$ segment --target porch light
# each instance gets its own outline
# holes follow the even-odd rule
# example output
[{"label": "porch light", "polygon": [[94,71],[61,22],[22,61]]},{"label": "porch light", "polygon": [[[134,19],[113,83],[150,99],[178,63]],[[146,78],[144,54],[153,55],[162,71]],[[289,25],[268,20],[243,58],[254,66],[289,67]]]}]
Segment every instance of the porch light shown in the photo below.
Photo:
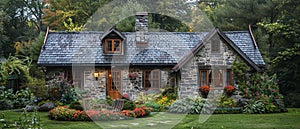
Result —
[{"label": "porch light", "polygon": [[110,75],[109,73],[109,77],[112,77],[111,73]]},{"label": "porch light", "polygon": [[94,77],[99,77],[99,73],[95,72],[94,75]]},{"label": "porch light", "polygon": [[100,73],[96,72],[94,74],[95,79],[98,80],[99,74]]}]

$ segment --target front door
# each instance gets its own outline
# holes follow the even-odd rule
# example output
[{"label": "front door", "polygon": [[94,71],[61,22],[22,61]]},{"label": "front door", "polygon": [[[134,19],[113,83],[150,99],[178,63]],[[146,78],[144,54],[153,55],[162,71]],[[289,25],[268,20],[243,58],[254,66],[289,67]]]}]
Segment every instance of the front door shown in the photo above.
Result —
[{"label": "front door", "polygon": [[117,70],[112,70],[114,71],[108,70],[108,76],[106,77],[108,77],[107,81],[108,79],[107,84],[108,94],[112,99],[116,99],[121,98],[121,93],[120,95],[121,87],[121,71]]}]

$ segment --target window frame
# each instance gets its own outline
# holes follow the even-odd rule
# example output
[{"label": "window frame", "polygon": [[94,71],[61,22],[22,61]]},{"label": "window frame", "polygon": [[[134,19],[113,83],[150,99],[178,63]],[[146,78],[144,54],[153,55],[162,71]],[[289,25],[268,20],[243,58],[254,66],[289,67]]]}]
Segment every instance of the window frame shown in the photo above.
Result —
[{"label": "window frame", "polygon": [[[159,70],[144,70],[143,73],[143,88],[147,90],[152,89],[159,89],[161,86],[161,71]],[[150,84],[155,84],[152,82],[156,81],[158,85],[154,87]],[[150,87],[146,87],[147,83],[145,82],[149,81],[150,85]],[[155,79],[154,73],[157,73],[157,75]],[[148,79],[147,76],[147,72],[151,73],[148,75]]]},{"label": "window frame", "polygon": [[[233,73],[232,73],[232,69],[228,69],[226,70],[226,85],[233,85]],[[228,74],[229,74],[229,78],[228,78]],[[229,79],[229,80],[228,79]]]},{"label": "window frame", "polygon": [[[104,41],[104,45],[103,49],[105,54],[122,54],[122,48],[123,50],[122,44],[122,40],[120,39],[105,39]],[[119,41],[120,45],[119,43],[119,52],[117,49],[118,47],[116,47],[116,51],[115,49],[114,51],[115,46],[114,48],[115,42],[115,41]],[[108,45],[108,41],[112,41],[111,44],[112,45]],[[110,46],[112,50],[108,50],[108,47]]]},{"label": "window frame", "polygon": [[[209,69],[199,69],[199,82],[200,86],[209,86],[210,84],[210,74]],[[206,75],[205,84],[203,84],[204,80],[203,82],[203,76],[204,74],[202,73],[206,73],[205,77]]]},{"label": "window frame", "polygon": [[[121,91],[122,85],[122,81],[121,70],[113,70],[110,72],[111,76],[111,90],[117,90]],[[117,84],[114,82],[119,82]],[[116,74],[117,72],[117,76]]]}]

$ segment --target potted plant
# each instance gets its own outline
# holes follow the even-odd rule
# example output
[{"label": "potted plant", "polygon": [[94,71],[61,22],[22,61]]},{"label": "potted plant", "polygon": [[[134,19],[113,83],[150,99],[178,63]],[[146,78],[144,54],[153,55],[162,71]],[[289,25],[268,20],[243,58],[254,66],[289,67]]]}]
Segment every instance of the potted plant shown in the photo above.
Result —
[{"label": "potted plant", "polygon": [[229,86],[225,86],[224,91],[227,97],[228,97],[232,96],[235,91],[235,87],[231,85],[227,85]]},{"label": "potted plant", "polygon": [[203,98],[207,98],[207,96],[210,90],[210,87],[208,86],[200,86],[200,89],[199,89]]}]

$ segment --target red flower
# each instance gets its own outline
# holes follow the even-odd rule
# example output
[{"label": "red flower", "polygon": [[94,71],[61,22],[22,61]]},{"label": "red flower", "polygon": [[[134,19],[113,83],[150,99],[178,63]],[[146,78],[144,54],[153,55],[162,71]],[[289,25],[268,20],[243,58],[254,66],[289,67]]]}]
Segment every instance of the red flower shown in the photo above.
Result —
[{"label": "red flower", "polygon": [[200,91],[204,93],[208,93],[210,91],[210,87],[208,86],[200,86]]},{"label": "red flower", "polygon": [[224,88],[226,93],[233,93],[235,91],[235,87],[231,85],[227,85],[229,86],[225,86],[225,88]]}]

